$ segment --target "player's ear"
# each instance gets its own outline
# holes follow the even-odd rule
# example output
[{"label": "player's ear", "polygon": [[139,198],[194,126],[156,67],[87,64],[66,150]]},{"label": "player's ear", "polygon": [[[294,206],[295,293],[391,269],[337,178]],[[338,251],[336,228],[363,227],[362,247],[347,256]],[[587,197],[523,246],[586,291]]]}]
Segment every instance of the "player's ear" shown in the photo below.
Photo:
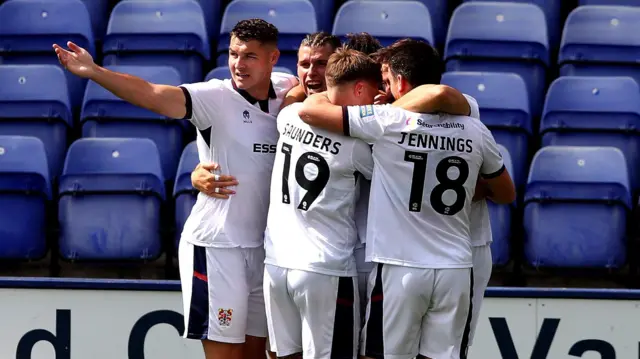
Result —
[{"label": "player's ear", "polygon": [[278,49],[275,47],[274,47],[270,54],[270,64],[274,67],[277,63],[279,59],[280,53],[279,49]]},{"label": "player's ear", "polygon": [[362,81],[356,81],[354,85],[354,90],[353,88],[354,94],[354,95],[358,97],[362,96],[362,95],[364,91],[364,85]]}]

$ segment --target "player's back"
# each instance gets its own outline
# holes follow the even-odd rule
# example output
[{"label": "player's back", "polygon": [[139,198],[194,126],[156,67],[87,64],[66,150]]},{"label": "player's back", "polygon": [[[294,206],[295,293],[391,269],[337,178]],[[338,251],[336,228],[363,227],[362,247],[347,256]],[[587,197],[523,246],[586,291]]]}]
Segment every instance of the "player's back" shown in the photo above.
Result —
[{"label": "player's back", "polygon": [[278,117],[278,128],[280,135],[271,181],[270,204],[265,237],[266,263],[286,268],[312,271],[336,276],[357,275],[353,251],[357,238],[354,216],[357,194],[357,172],[370,179],[373,165],[370,147],[363,141],[339,135],[307,125],[297,116],[299,104],[293,104],[282,110]]},{"label": "player's back", "polygon": [[367,259],[379,262],[426,268],[463,268],[472,266],[469,232],[471,202],[475,189],[476,182],[485,158],[485,139],[489,130],[479,120],[464,116],[418,114],[391,107],[384,108],[374,114],[383,124],[384,129],[374,143],[373,152],[375,166],[370,200],[367,237]]}]

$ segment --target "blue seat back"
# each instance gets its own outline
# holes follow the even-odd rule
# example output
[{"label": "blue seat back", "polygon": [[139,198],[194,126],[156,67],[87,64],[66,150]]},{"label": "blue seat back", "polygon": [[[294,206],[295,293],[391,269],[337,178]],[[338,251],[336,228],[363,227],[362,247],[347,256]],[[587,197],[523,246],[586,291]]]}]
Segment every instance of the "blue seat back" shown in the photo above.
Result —
[{"label": "blue seat back", "polygon": [[148,193],[164,198],[165,194],[163,176],[157,147],[152,140],[144,138],[82,138],[74,142],[69,148],[60,180],[59,189],[61,196],[65,194],[92,193],[92,192],[105,193],[111,192],[118,193]]},{"label": "blue seat back", "polygon": [[549,146],[541,149],[534,157],[525,195],[524,226],[526,235],[525,248],[525,257],[530,264],[536,267],[581,267],[618,268],[624,265],[626,253],[626,242],[627,216],[631,207],[631,197],[626,162],[623,154],[619,149],[611,147],[593,147]]},{"label": "blue seat back", "polygon": [[525,202],[538,201],[562,201],[619,203],[629,209],[631,208],[631,192],[626,161],[623,153],[615,147],[548,146],[540,149],[533,158],[530,170],[525,197]]},{"label": "blue seat back", "polygon": [[637,53],[640,47],[640,39],[636,35],[640,29],[640,8],[620,6],[594,6],[582,6],[575,9],[570,13],[565,23],[558,59],[560,65],[575,63],[589,63],[607,65],[611,63],[624,64],[637,64]]},{"label": "blue seat back", "polygon": [[546,69],[549,64],[550,54],[545,16],[540,7],[532,4],[481,2],[462,3],[455,11],[451,19],[445,50],[446,71],[457,71],[510,72],[520,74],[528,87],[531,113],[535,117],[539,116],[542,106],[546,84]]},{"label": "blue seat back", "polygon": [[[95,56],[94,38],[91,26],[91,19],[83,2],[79,0],[43,0],[39,1],[27,0],[13,0],[0,5],[0,64],[50,64],[59,65],[57,58],[52,52],[51,44],[56,43],[62,46],[66,46],[67,41],[71,41],[84,48]],[[79,107],[86,80],[67,72],[67,81],[70,99],[74,108]]]},{"label": "blue seat back", "polygon": [[333,34],[342,37],[349,33],[367,32],[379,39],[383,46],[387,46],[399,39],[410,37],[423,40],[434,46],[434,39],[429,10],[424,4],[418,1],[400,0],[392,1],[351,0],[346,2],[341,6],[336,15],[333,28]]},{"label": "blue seat back", "polygon": [[173,195],[175,202],[175,231],[176,235],[175,240],[176,245],[178,244],[182,230],[187,219],[197,198],[196,191],[193,187],[191,181],[191,174],[199,162],[198,150],[196,140],[187,145],[182,153],[178,167],[173,191]]},{"label": "blue seat back", "polygon": [[37,138],[33,137],[19,136],[8,136],[0,135],[0,192],[14,192],[37,193],[50,200],[52,195],[49,172],[46,154],[43,142]]},{"label": "blue seat back", "polygon": [[532,116],[529,109],[529,98],[524,80],[518,75],[513,73],[469,72],[448,72],[443,75],[441,82],[472,96],[477,100],[480,110],[482,122],[490,128],[495,139],[498,143],[505,146],[515,159],[514,170],[511,175],[517,187],[522,188],[526,181],[528,166],[528,155],[532,130]]},{"label": "blue seat back", "polygon": [[[550,48],[556,48],[560,41],[562,25],[562,8],[563,0],[490,0],[496,2],[529,3],[537,5],[544,11],[547,22]],[[485,0],[463,0],[463,2],[482,1],[487,1]]]},{"label": "blue seat back", "polygon": [[578,6],[595,5],[605,5],[626,6],[640,6],[640,0],[578,0]]},{"label": "blue seat back", "polygon": [[228,50],[230,42],[230,32],[239,21],[254,18],[259,18],[269,22],[278,28],[279,32],[278,46],[281,52],[278,65],[294,70],[297,59],[297,50],[302,40],[307,34],[316,32],[318,28],[315,10],[311,2],[307,0],[233,0],[226,8],[222,18],[217,53],[218,53],[217,66],[227,66],[228,56]]},{"label": "blue seat back", "polygon": [[[86,89],[81,112],[81,123],[90,118],[117,118],[140,119],[154,119],[152,120],[166,119],[166,117],[126,102],[93,81],[89,81]],[[113,71],[129,74],[136,76],[153,83],[177,86],[181,84],[181,79],[180,75],[175,68],[167,66],[119,66],[107,66],[106,68]]]},{"label": "blue seat back", "polygon": [[123,0],[115,6],[111,14],[103,46],[103,51],[105,55],[104,65],[166,65],[175,67],[181,75],[183,82],[198,82],[202,77],[202,67],[204,60],[210,59],[210,47],[202,8],[195,0],[165,1]]},{"label": "blue seat back", "polygon": [[109,0],[82,0],[84,3],[88,11],[91,20],[93,33],[96,40],[101,40],[105,33],[108,19],[109,17]]},{"label": "blue seat back", "polygon": [[12,136],[0,136],[0,204],[0,250],[0,258],[24,260],[41,258],[46,254],[47,208],[46,202],[52,199],[46,154],[42,141],[34,137]]},{"label": "blue seat back", "polygon": [[[186,121],[177,121],[136,106],[122,100],[95,83],[89,81],[81,114],[82,132],[83,137],[128,137],[151,138],[156,144],[160,155],[164,178],[171,181],[174,177],[180,154],[178,150],[182,148]],[[154,83],[178,86],[181,82],[179,73],[173,67],[163,66],[106,66],[111,70],[134,75]]]},{"label": "blue seat back", "polygon": [[0,71],[0,133],[7,135],[18,135],[38,137],[44,144],[48,160],[49,170],[52,177],[57,176],[61,171],[66,149],[68,132],[73,123],[71,105],[67,88],[67,83],[64,71],[57,65],[2,65]]},{"label": "blue seat back", "polygon": [[[493,264],[499,266],[506,265],[510,258],[510,241],[511,237],[512,205],[500,205],[490,201],[487,201],[493,241],[491,245]],[[505,167],[510,174],[513,174],[513,166],[511,156],[507,148],[501,145],[498,145]]]},{"label": "blue seat back", "polygon": [[324,31],[330,34],[333,24],[333,18],[336,1],[332,0],[310,0],[315,10],[318,28],[318,31]]},{"label": "blue seat back", "polygon": [[[231,74],[229,68],[226,66],[221,66],[213,69],[206,75],[205,80],[206,81],[213,79],[218,79],[222,80],[227,79],[231,79]],[[273,72],[280,72],[294,75],[293,73],[289,68],[277,66],[273,68]]]},{"label": "blue seat back", "polygon": [[631,186],[636,192],[640,187],[640,125],[640,87],[636,81],[629,77],[560,77],[552,83],[549,89],[540,126],[540,132],[542,136],[542,145],[607,146],[617,147],[625,154]]}]

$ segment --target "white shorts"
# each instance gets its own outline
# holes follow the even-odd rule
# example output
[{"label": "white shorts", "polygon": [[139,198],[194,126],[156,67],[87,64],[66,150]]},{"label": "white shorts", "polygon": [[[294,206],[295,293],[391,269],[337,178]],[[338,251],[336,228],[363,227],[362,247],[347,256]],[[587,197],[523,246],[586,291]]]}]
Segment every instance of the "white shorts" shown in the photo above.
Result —
[{"label": "white shorts", "polygon": [[362,332],[361,354],[367,357],[377,359],[411,359],[419,354],[433,359],[456,358],[460,356],[459,349],[463,342],[468,341],[464,337],[468,332],[472,280],[473,272],[471,268],[455,269],[424,269],[382,264],[378,264],[369,277],[369,294],[365,325]]},{"label": "white shorts", "polygon": [[368,279],[370,274],[372,270],[375,266],[375,263],[367,262],[365,260],[365,246],[361,246],[354,249],[354,256],[356,260],[356,266],[358,273],[358,281],[360,301],[361,315],[362,320],[364,320],[364,314],[366,306],[367,296],[367,289]]},{"label": "white shorts", "polygon": [[470,327],[469,340],[467,345],[471,346],[473,341],[484,296],[484,293],[488,285],[491,276],[493,265],[490,245],[489,244],[482,246],[472,247],[473,259],[473,276],[472,313]]},{"label": "white shorts", "polygon": [[195,246],[182,239],[179,244],[178,257],[183,299],[185,326],[184,338],[215,341],[226,343],[245,343],[245,336],[267,337],[267,330],[262,281],[263,277],[265,253],[263,247],[251,248],[219,248]]},{"label": "white shorts", "polygon": [[298,353],[303,353],[304,358],[319,359],[350,359],[357,358],[357,349],[360,325],[359,302],[356,277],[339,277],[298,270],[292,270],[266,264],[264,274],[264,291],[271,351],[276,352],[278,357],[287,356]]}]

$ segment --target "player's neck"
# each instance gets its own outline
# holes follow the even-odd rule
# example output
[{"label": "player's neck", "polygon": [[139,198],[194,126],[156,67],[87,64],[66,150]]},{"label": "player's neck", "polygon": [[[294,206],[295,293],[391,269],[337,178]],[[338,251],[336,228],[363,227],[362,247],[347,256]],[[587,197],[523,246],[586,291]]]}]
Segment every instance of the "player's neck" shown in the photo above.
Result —
[{"label": "player's neck", "polygon": [[258,100],[265,100],[269,98],[269,93],[271,81],[269,76],[264,80],[260,82],[245,91],[254,98]]}]

